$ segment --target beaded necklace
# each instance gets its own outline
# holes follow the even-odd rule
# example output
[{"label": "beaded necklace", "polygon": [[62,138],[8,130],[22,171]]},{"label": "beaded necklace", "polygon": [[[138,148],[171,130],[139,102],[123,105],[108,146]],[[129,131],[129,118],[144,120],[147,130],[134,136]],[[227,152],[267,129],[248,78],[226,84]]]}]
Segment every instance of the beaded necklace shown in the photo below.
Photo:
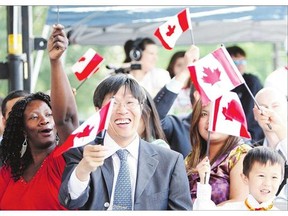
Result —
[{"label": "beaded necklace", "polygon": [[268,204],[268,207],[254,208],[248,203],[248,199],[246,198],[244,203],[245,203],[246,206],[249,210],[254,211],[264,211],[271,210],[273,206],[273,204],[272,202],[269,206]]}]

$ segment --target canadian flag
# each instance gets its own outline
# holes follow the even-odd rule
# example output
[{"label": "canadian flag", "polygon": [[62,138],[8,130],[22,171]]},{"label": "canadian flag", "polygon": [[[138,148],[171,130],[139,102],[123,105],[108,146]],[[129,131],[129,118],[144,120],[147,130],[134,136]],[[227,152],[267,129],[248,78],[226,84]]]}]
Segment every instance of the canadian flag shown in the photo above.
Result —
[{"label": "canadian flag", "polygon": [[87,78],[88,78],[98,70],[103,60],[103,57],[96,53],[96,51],[91,48],[89,48],[83,56],[79,58],[79,60],[72,66],[72,70],[75,74],[78,80],[81,81]]},{"label": "canadian flag", "polygon": [[53,156],[56,157],[60,155],[71,148],[75,148],[78,147],[83,146],[95,140],[96,136],[102,131],[107,129],[109,124],[111,113],[113,106],[114,102],[114,98],[112,98],[109,102],[93,115],[90,117],[84,122],[74,131],[71,134],[62,145],[55,150]]},{"label": "canadian flag", "polygon": [[223,93],[231,90],[245,82],[241,74],[231,58],[231,57],[224,46],[221,46],[220,48],[202,58],[190,66],[188,66],[190,73],[191,79],[197,91],[200,93],[203,104],[205,105],[214,100],[220,97]]},{"label": "canadian flag", "polygon": [[239,98],[236,92],[228,92],[225,93],[220,97],[211,103],[211,109],[209,121],[209,131],[217,132],[237,136],[244,137],[249,139],[251,138],[247,128],[247,123],[245,114]]},{"label": "canadian flag", "polygon": [[162,44],[166,49],[170,50],[174,48],[176,42],[181,35],[181,34],[187,30],[192,28],[190,16],[189,8],[187,8],[182,11],[176,15],[172,17],[166,22],[159,27],[157,29],[154,33],[155,36],[159,39]]}]

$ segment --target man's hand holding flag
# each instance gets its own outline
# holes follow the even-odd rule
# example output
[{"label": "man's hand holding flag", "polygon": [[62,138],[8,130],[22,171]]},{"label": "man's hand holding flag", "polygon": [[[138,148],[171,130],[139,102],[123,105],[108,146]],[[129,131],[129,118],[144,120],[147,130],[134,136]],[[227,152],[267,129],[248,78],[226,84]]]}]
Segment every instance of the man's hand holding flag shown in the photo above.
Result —
[{"label": "man's hand holding flag", "polygon": [[56,149],[54,153],[54,157],[56,157],[67,151],[71,148],[74,148],[83,146],[95,140],[98,134],[106,130],[107,130],[109,123],[111,114],[113,107],[114,102],[114,98],[111,99],[111,100],[98,111],[90,117],[75,130],[60,147]]}]

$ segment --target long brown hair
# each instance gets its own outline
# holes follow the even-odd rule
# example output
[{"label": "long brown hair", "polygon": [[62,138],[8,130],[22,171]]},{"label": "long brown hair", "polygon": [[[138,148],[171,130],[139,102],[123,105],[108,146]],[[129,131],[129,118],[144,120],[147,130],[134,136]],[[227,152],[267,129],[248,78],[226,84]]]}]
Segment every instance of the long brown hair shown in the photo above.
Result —
[{"label": "long brown hair", "polygon": [[[190,174],[194,171],[196,167],[202,159],[206,156],[207,146],[207,141],[200,136],[198,125],[201,117],[202,111],[202,102],[200,98],[195,104],[193,109],[191,122],[190,133],[190,142],[192,147],[192,151],[191,152],[186,158],[186,165],[187,173]],[[225,146],[218,152],[217,153],[215,157],[210,161],[211,165],[223,154],[232,149],[237,145],[238,145],[241,139],[238,137],[230,135],[227,139],[226,142]]]},{"label": "long brown hair", "polygon": [[146,99],[144,103],[143,104],[142,117],[145,127],[144,133],[142,136],[142,138],[149,142],[151,142],[155,139],[161,139],[167,142],[167,140],[164,132],[161,125],[161,121],[157,110],[152,97],[151,96],[145,88],[143,88],[146,94]]}]

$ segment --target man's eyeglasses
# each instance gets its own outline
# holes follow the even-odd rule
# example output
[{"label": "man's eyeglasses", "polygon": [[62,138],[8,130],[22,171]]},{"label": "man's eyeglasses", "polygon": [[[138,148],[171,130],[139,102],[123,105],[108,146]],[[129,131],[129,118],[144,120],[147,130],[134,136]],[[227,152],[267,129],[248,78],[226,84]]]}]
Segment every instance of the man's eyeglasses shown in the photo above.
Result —
[{"label": "man's eyeglasses", "polygon": [[139,105],[139,101],[135,99],[136,100],[131,99],[126,101],[120,102],[115,100],[113,105],[113,109],[116,110],[123,106],[127,109],[130,110],[132,110],[138,107]]}]

